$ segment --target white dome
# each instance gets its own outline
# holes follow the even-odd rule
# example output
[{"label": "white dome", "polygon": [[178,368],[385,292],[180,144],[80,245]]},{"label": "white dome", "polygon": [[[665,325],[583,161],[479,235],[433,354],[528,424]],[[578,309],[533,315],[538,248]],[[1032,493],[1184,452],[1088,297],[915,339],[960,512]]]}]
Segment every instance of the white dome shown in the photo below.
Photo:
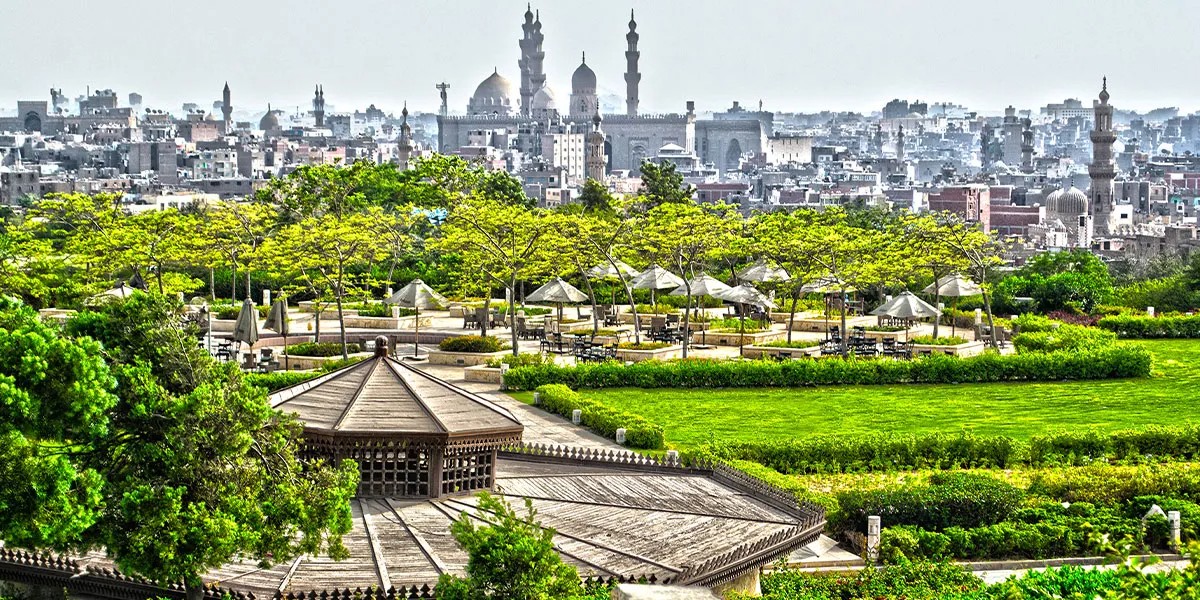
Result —
[{"label": "white dome", "polygon": [[1047,198],[1047,210],[1048,214],[1072,219],[1077,216],[1088,212],[1088,200],[1086,194],[1077,188],[1073,186],[1066,190],[1057,190]]},{"label": "white dome", "polygon": [[519,95],[517,88],[511,81],[495,72],[480,83],[470,101],[469,112],[476,114],[489,114],[493,113],[506,114],[512,109],[515,100]]},{"label": "white dome", "polygon": [[536,91],[531,100],[531,110],[559,110],[557,99],[557,95],[549,85],[544,85]]}]

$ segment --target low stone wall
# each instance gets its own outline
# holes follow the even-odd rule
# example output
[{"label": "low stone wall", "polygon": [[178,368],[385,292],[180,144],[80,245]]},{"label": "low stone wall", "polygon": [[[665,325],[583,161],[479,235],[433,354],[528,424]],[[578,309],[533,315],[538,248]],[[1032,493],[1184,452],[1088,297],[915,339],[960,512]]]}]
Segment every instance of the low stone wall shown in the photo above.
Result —
[{"label": "low stone wall", "polygon": [[484,364],[464,368],[464,379],[468,382],[487,383],[500,385],[503,381],[501,369],[497,367],[496,368],[488,367]]},{"label": "low stone wall", "polygon": [[[282,352],[277,352],[273,359],[278,362],[280,369],[293,370],[308,370],[320,368],[323,364],[343,360],[340,354],[328,357],[318,357],[289,355],[286,359]],[[350,353],[349,358],[366,358],[373,355],[369,352]]]},{"label": "low stone wall", "polygon": [[755,359],[760,358],[777,358],[780,353],[785,353],[790,354],[793,358],[800,357],[814,357],[820,353],[820,346],[815,346],[804,348],[787,348],[749,345],[742,348],[742,355],[747,358]]},{"label": "low stone wall", "polygon": [[980,354],[985,350],[985,344],[981,341],[974,341],[963,344],[950,346],[940,345],[913,344],[912,351],[914,356],[918,356],[926,352],[934,354],[945,354],[963,357],[974,356]]},{"label": "low stone wall", "polygon": [[[411,316],[395,318],[389,317],[368,317],[367,316],[345,316],[345,324],[347,328],[391,329],[414,329],[416,324],[417,316]],[[432,317],[421,315],[420,320],[420,327],[425,328],[432,327]]]},{"label": "low stone wall", "polygon": [[428,350],[428,363],[432,365],[474,366],[484,364],[490,359],[499,357],[511,353],[511,349],[492,353],[450,352],[439,350]]},{"label": "low stone wall", "polygon": [[[840,315],[832,315],[828,320],[822,318],[814,318],[798,319],[793,322],[793,331],[826,332],[829,327],[841,327]],[[877,318],[870,316],[858,316],[856,317],[847,317],[846,324],[847,329],[851,329],[856,326],[861,326],[865,327],[877,324]]]},{"label": "low stone wall", "polygon": [[618,359],[631,362],[638,362],[650,360],[666,360],[682,357],[682,345],[674,345],[654,350],[617,349],[616,354]]},{"label": "low stone wall", "polygon": [[768,331],[741,334],[736,332],[718,331],[709,331],[692,334],[692,342],[726,346],[754,345],[786,339],[786,331]]}]

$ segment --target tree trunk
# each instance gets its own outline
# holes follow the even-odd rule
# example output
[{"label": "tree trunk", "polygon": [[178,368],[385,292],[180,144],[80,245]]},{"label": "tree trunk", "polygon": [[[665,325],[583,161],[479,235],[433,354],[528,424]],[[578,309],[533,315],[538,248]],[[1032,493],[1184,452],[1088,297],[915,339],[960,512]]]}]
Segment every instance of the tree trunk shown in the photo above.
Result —
[{"label": "tree trunk", "polygon": [[840,305],[840,321],[841,351],[845,356],[848,346],[847,317],[846,313],[847,311],[847,297],[845,289],[841,290]]},{"label": "tree trunk", "polygon": [[251,269],[248,267],[246,271],[246,287],[245,285],[246,293],[246,297],[251,299],[253,301],[253,297],[251,283]]},{"label": "tree trunk", "polygon": [[320,343],[320,324],[323,308],[319,300],[314,300],[314,324],[315,332],[314,343]]},{"label": "tree trunk", "polygon": [[799,292],[793,293],[790,309],[787,328],[787,342],[790,344],[792,340],[794,317],[798,303],[799,296]]},{"label": "tree trunk", "polygon": [[994,324],[992,312],[990,304],[990,297],[985,288],[982,297],[989,327],[992,331],[991,340],[991,347],[999,352],[999,347],[997,339],[997,333]]},{"label": "tree trunk", "polygon": [[[519,355],[519,348],[517,332],[515,325],[516,295],[517,281],[515,273],[511,280],[510,289],[512,297],[508,305],[508,309],[511,314],[510,329],[510,337],[513,356]],[[560,319],[560,332],[561,330],[561,317]],[[560,306],[560,314],[561,312],[561,304]]]},{"label": "tree trunk", "polygon": [[237,271],[238,271],[236,264],[232,267],[231,284],[231,299],[235,305],[237,302],[236,286],[237,286],[238,275]]},{"label": "tree trunk", "polygon": [[159,293],[161,295],[165,294],[163,281],[162,270],[161,265],[156,264],[156,277]]},{"label": "tree trunk", "polygon": [[[933,337],[936,339],[939,335],[939,331],[940,317],[934,319],[934,326]],[[940,297],[939,290],[935,287],[934,300],[934,304],[935,308],[939,306],[940,301]],[[955,317],[952,311],[951,316],[952,321]],[[937,281],[935,277],[935,286]]]},{"label": "tree trunk", "polygon": [[620,277],[630,303],[634,323],[635,339],[635,343],[640,344],[640,320],[632,288],[624,276]]},{"label": "tree trunk", "polygon": [[485,298],[483,307],[484,309],[484,317],[479,324],[481,337],[486,337],[488,329],[488,322],[490,315],[491,288],[489,287],[485,292]]},{"label": "tree trunk", "polygon": [[204,589],[202,581],[197,577],[194,581],[190,578],[186,578],[184,583],[186,600],[203,600],[204,596]]},{"label": "tree trunk", "polygon": [[345,327],[341,285],[339,285],[335,295],[339,324],[339,338],[342,348],[342,356],[343,360],[348,359],[348,354]]},{"label": "tree trunk", "polygon": [[[581,263],[577,262],[577,268],[586,285],[591,302],[593,321],[593,330],[592,334],[593,338],[597,335],[600,326],[598,308],[596,297],[592,283]],[[515,324],[515,315],[513,323]]]},{"label": "tree trunk", "polygon": [[215,267],[210,266],[209,273],[210,299],[215,303],[216,296],[215,291]]},{"label": "tree trunk", "polygon": [[[685,307],[683,323],[683,332],[684,338],[683,343],[682,358],[687,359],[688,353],[690,338],[690,332],[689,328],[690,320],[691,299],[690,288],[690,280],[685,279],[685,290],[686,294],[685,301]],[[636,321],[636,312],[635,319]]]}]

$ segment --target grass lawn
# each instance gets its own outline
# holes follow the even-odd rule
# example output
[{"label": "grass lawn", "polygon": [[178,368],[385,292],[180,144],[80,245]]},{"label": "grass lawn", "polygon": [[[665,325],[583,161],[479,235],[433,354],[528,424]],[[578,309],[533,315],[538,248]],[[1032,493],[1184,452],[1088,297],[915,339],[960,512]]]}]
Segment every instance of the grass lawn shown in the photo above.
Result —
[{"label": "grass lawn", "polygon": [[[808,434],[853,434],[881,431],[921,433],[970,431],[981,434],[1001,434],[1024,439],[1043,431],[1074,428],[1123,429],[1155,424],[1176,424],[1200,421],[1200,341],[1194,340],[1142,341],[1153,353],[1155,375],[1152,379],[1020,384],[1004,383],[946,385],[838,386],[814,388],[690,389],[622,389],[584,390],[584,395],[644,416],[665,428],[668,443],[677,447],[704,443],[711,438],[760,440],[774,438],[785,439]],[[527,393],[516,396],[528,402]]]}]

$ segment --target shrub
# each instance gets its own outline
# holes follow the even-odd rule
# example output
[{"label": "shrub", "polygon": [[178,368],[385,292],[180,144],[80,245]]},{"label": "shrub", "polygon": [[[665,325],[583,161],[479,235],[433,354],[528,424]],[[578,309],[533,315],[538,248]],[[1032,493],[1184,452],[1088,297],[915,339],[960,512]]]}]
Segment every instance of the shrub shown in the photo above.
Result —
[{"label": "shrub", "polygon": [[628,366],[614,362],[566,367],[548,365],[513,369],[506,374],[505,383],[510,389],[531,390],[543,384],[562,383],[574,389],[620,387],[662,388],[793,387],[848,384],[969,383],[1016,381],[1091,380],[1150,376],[1151,355],[1144,347],[1118,344],[1109,347],[1082,351],[1001,355],[990,353],[965,358],[940,355],[905,361],[885,359],[835,359],[812,361],[731,360],[643,361]]},{"label": "shrub", "polygon": [[1125,314],[1105,317],[1098,322],[1099,327],[1113,332],[1120,338],[1200,338],[1200,315],[1192,316],[1170,316],[1152,317],[1139,315]]},{"label": "shrub", "polygon": [[[295,356],[318,357],[328,357],[342,354],[342,344],[334,342],[306,342],[287,346],[287,354]],[[346,346],[347,353],[356,353],[362,351],[360,345],[356,343],[348,343]]]},{"label": "shrub", "polygon": [[[976,560],[999,559],[1036,559],[1099,554],[1103,549],[1101,544],[1090,535],[1089,523],[1086,519],[1064,518],[1033,523],[1007,521],[974,528],[951,527],[941,532],[905,525],[885,528],[881,533],[880,556],[884,562],[902,562],[908,560],[933,560],[960,559]],[[1138,523],[1127,519],[1123,524],[1105,532],[1119,540],[1123,534],[1138,534]]]},{"label": "shrub", "polygon": [[280,371],[269,373],[247,373],[243,375],[243,379],[249,384],[264,388],[269,392],[273,392],[288,387],[310,380],[320,375],[320,373],[314,372],[301,372]]},{"label": "shrub", "polygon": [[1166,458],[1190,460],[1200,458],[1200,425],[1187,425],[1175,427],[1154,426],[1133,430],[1122,430],[1109,433],[1101,433],[1089,430],[1081,431],[1064,431],[1032,436],[1029,446],[1029,461],[1035,465],[1082,465],[1098,460],[1112,460],[1130,462],[1146,462]]},{"label": "shrub", "polygon": [[800,349],[819,346],[820,342],[816,340],[794,340],[790,342],[784,340],[779,341],[767,342],[756,344],[761,347],[787,348]]},{"label": "shrub", "polygon": [[821,435],[783,441],[728,442],[706,447],[708,451],[723,459],[741,459],[763,464],[784,474],[798,474],[909,470],[927,468],[940,469],[963,468],[1007,468],[1023,463],[1026,447],[1013,438],[1002,436],[979,436],[968,433],[949,434],[943,433],[916,434],[878,433],[864,436]]},{"label": "shrub", "polygon": [[642,342],[638,343],[634,342],[623,342],[618,345],[618,348],[622,349],[637,350],[655,350],[669,347],[671,344],[663,342]]},{"label": "shrub", "polygon": [[931,335],[921,335],[911,338],[912,343],[925,345],[952,346],[969,343],[967,339],[957,336],[940,336],[935,338]]},{"label": "shrub", "polygon": [[1053,311],[1046,314],[1049,319],[1071,325],[1094,327],[1102,316],[1098,315],[1078,314],[1066,311]]},{"label": "shrub", "polygon": [[[776,570],[763,573],[762,581],[763,600],[822,600],[845,599],[898,600],[955,600],[978,599],[984,585],[980,579],[962,567],[954,564],[929,562],[907,562],[903,564],[891,564],[878,568],[869,567],[852,573],[810,573],[787,570]],[[734,595],[737,600],[749,597]]]},{"label": "shrub", "polygon": [[876,332],[894,332],[905,331],[907,328],[900,326],[869,326],[865,327],[865,331]]},{"label": "shrub", "polygon": [[1078,468],[1048,470],[1036,474],[1031,480],[1029,492],[1072,502],[1085,502],[1107,504],[1129,501],[1139,496],[1159,495],[1200,502],[1200,464],[1176,463],[1168,465],[1140,465],[1130,466],[1094,465]]},{"label": "shrub", "polygon": [[541,407],[548,411],[569,418],[576,409],[581,410],[581,424],[599,434],[609,438],[615,438],[617,428],[626,428],[626,445],[634,448],[651,449],[662,449],[665,445],[665,437],[662,428],[637,415],[619,410],[589,399],[585,399],[576,392],[563,385],[545,385],[536,389],[541,398]]},{"label": "shrub", "polygon": [[930,485],[870,490],[854,490],[838,494],[837,499],[841,510],[837,521],[829,521],[829,527],[835,531],[858,530],[865,533],[867,516],[878,515],[886,524],[909,525],[939,531],[952,527],[976,527],[995,524],[1006,520],[1023,501],[1026,494],[1019,488],[985,475],[958,472],[936,474],[930,478]]},{"label": "shrub", "polygon": [[[348,305],[347,308],[356,310],[359,316],[370,317],[392,317],[392,306],[384,303],[361,303],[363,304]],[[400,317],[411,316],[418,314],[416,310],[409,308],[400,307],[398,312]]]},{"label": "shrub", "polygon": [[213,318],[221,320],[235,320],[241,311],[240,306],[224,305],[215,305],[210,308]]},{"label": "shrub", "polygon": [[328,361],[321,364],[318,369],[319,372],[324,373],[335,371],[358,363],[362,361],[367,357],[351,357],[344,359],[340,359],[332,361]]},{"label": "shrub", "polygon": [[[660,302],[657,308],[657,314],[678,314],[681,312],[679,308]],[[655,314],[655,306],[651,304],[637,304],[636,307],[639,314]]]},{"label": "shrub", "polygon": [[[541,316],[553,313],[553,309],[546,307],[524,305],[520,305],[516,308],[518,312],[523,311],[527,317]],[[491,304],[490,308],[495,310],[502,315],[508,314],[510,308],[508,302],[497,302]]]},{"label": "shrub", "polygon": [[1094,349],[1113,345],[1118,337],[1114,333],[1093,327],[1063,324],[1049,331],[1023,332],[1013,337],[1013,343],[1019,353],[1038,352],[1050,352],[1064,350],[1076,351],[1086,349]]},{"label": "shrub", "polygon": [[504,346],[498,338],[491,336],[464,335],[443,339],[439,344],[439,349],[443,351],[452,352],[465,352],[488,353],[498,352],[504,349]]},{"label": "shrub", "polygon": [[1051,331],[1059,325],[1047,317],[1031,313],[1027,313],[1018,316],[1011,321],[1018,332],[1044,332]]},{"label": "shrub", "polygon": [[554,357],[548,354],[532,353],[523,353],[515,355],[509,354],[495,358],[491,358],[485,363],[487,367],[498,368],[502,364],[507,364],[511,368],[554,364]]}]

